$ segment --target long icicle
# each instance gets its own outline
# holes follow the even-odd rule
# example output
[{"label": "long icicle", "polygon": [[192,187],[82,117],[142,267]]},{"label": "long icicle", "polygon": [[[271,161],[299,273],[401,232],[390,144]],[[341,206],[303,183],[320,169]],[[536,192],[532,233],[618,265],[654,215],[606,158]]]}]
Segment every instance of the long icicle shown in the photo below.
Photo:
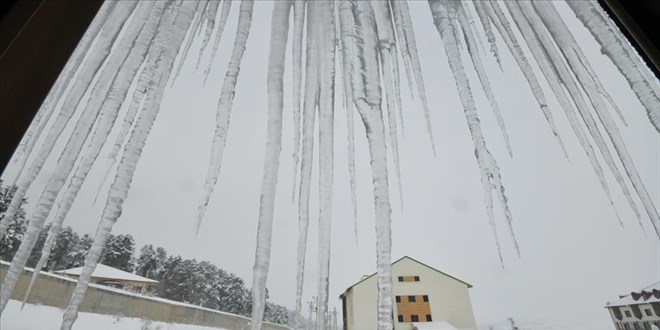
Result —
[{"label": "long icicle", "polygon": [[128,1],[126,5],[116,7],[109,17],[106,24],[104,24],[97,41],[93,55],[88,58],[64,101],[63,105],[36,156],[28,170],[22,178],[2,221],[0,221],[0,237],[4,236],[9,224],[9,219],[12,219],[22,202],[29,187],[36,178],[61,134],[66,126],[104,61],[110,53],[113,44],[123,25],[137,4],[135,1]]},{"label": "long icicle", "polygon": [[391,255],[391,210],[387,169],[387,152],[385,130],[381,107],[382,101],[378,63],[378,40],[373,19],[373,13],[367,1],[358,1],[354,3],[349,3],[357,26],[356,35],[357,56],[352,58],[354,71],[352,77],[352,84],[354,92],[354,102],[364,124],[368,140],[373,180],[376,223],[377,276],[378,294],[377,306],[378,324],[378,330],[393,330],[392,314],[393,310],[392,290]]},{"label": "long icicle", "polygon": [[128,56],[122,65],[121,65],[104,102],[95,132],[88,146],[88,150],[75,172],[58,204],[58,210],[50,228],[40,258],[35,267],[29,284],[24,296],[22,306],[23,307],[40,272],[48,260],[53,246],[57,240],[63,223],[88,174],[96,160],[114,125],[120,108],[137,73],[145,59],[148,48],[152,43],[162,15],[168,2],[161,1],[155,3],[143,28],[128,52]]},{"label": "long icicle", "polygon": [[283,89],[283,79],[285,66],[286,48],[289,26],[289,17],[292,3],[288,0],[274,2],[271,24],[270,50],[268,68],[268,119],[264,165],[261,193],[259,218],[257,232],[257,243],[253,271],[252,302],[252,313],[251,330],[260,330],[262,326],[263,315],[266,304],[266,284],[269,270],[272,230],[275,205],[275,199],[282,142],[282,118],[284,94]]},{"label": "long icicle", "polygon": [[85,259],[84,265],[68,306],[64,314],[61,330],[70,330],[78,315],[78,311],[84,297],[93,272],[97,265],[105,244],[114,224],[122,213],[123,203],[127,196],[133,176],[143,148],[159,109],[160,103],[176,57],[191,22],[194,11],[194,3],[183,1],[179,10],[168,11],[166,15],[175,15],[174,19],[167,17],[163,18],[165,23],[170,22],[170,28],[160,30],[156,40],[157,46],[160,50],[157,58],[150,58],[150,65],[159,64],[154,83],[157,87],[150,91],[145,102],[145,109],[139,117],[135,128],[128,141],[114,181],[110,189],[108,199],[92,245]]},{"label": "long icicle", "polygon": [[64,94],[68,86],[72,84],[71,80],[83,61],[94,40],[98,35],[110,14],[116,5],[116,1],[109,1],[104,3],[76,47],[73,53],[65,65],[46,98],[42,104],[12,157],[15,164],[19,171],[13,179],[6,183],[10,186],[15,185],[25,167],[25,164],[36,143],[56,109],[58,102]]},{"label": "long icicle", "polygon": [[349,179],[354,225],[354,233],[357,246],[358,243],[357,206],[356,188],[355,157],[355,128],[354,109],[352,77],[356,69],[353,66],[353,58],[357,56],[356,43],[355,45],[356,26],[351,7],[341,2],[339,4],[339,14],[338,18],[340,25],[341,36],[340,37],[342,47],[344,91],[346,100],[347,122],[347,138]]},{"label": "long icicle", "polygon": [[405,1],[389,0],[389,4],[391,8],[394,20],[394,25],[396,30],[397,44],[400,53],[404,63],[404,69],[406,76],[410,93],[413,97],[413,84],[411,56],[409,49],[410,47],[407,39],[408,35],[406,33],[404,26],[403,10],[402,8],[404,5],[407,9],[407,2]]},{"label": "long icicle", "polygon": [[292,62],[293,82],[293,121],[294,125],[293,164],[292,200],[295,200],[297,173],[299,164],[301,125],[300,115],[301,109],[301,95],[302,73],[302,55],[303,33],[305,18],[305,11],[306,1],[302,0],[293,2],[294,21],[292,46],[293,50]]},{"label": "long icicle", "polygon": [[620,224],[623,225],[613,201],[609,187],[606,180],[601,166],[596,156],[596,154],[581,124],[574,107],[563,89],[561,81],[556,70],[552,65],[548,56],[544,51],[544,47],[537,38],[532,28],[515,1],[505,3],[514,21],[526,42],[547,81],[565,113],[569,123],[587,156],[603,190]]},{"label": "long icicle", "polygon": [[461,3],[457,3],[457,11],[459,24],[463,31],[463,35],[466,41],[468,51],[470,55],[471,59],[491,108],[494,114],[504,140],[509,156],[512,157],[512,150],[504,121],[498,104],[492,91],[488,77],[484,67],[481,61],[480,55],[477,52],[477,44],[473,36],[473,32],[465,13],[466,10]]},{"label": "long icicle", "polygon": [[499,259],[503,263],[499,240],[497,234],[493,210],[492,190],[494,190],[504,211],[510,233],[516,252],[521,254],[513,231],[512,222],[498,167],[496,162],[486,145],[467,76],[461,61],[461,56],[451,20],[448,7],[454,5],[452,2],[428,0],[436,27],[442,39],[451,70],[454,76],[459,94],[473,142],[475,146],[475,155],[480,169],[482,186],[488,215],[498,249]]},{"label": "long icicle", "polygon": [[206,177],[203,200],[198,209],[198,214],[195,226],[196,233],[199,233],[201,223],[212,193],[217,182],[220,173],[227,135],[231,111],[233,103],[234,93],[240,69],[241,62],[245,49],[252,20],[252,16],[254,0],[243,0],[241,3],[238,26],[231,57],[222,87],[217,111],[215,132],[213,138],[210,162]]},{"label": "long icicle", "polygon": [[657,131],[660,131],[660,100],[660,96],[657,92],[659,85],[657,79],[653,80],[647,79],[641,70],[648,70],[643,63],[639,63],[638,55],[634,53],[634,50],[629,46],[619,30],[608,24],[606,15],[598,3],[594,1],[567,1],[567,3],[574,12],[578,18],[600,44],[602,53],[606,54],[626,79],[632,89],[646,110],[649,119]]},{"label": "long icicle", "polygon": [[566,158],[568,157],[565,147],[557,129],[551,112],[546,101],[545,96],[536,76],[533,71],[531,66],[518,42],[510,26],[504,13],[498,3],[486,1],[484,2],[474,2],[474,6],[482,6],[504,40],[511,53],[519,66],[521,71],[528,82],[533,94],[539,105],[553,134],[556,138]]},{"label": "long icicle", "polygon": [[651,221],[658,237],[660,237],[660,217],[656,208],[644,185],[628,152],[624,142],[614,122],[607,111],[600,97],[597,86],[592,79],[598,79],[595,77],[591,78],[588,72],[581,63],[580,57],[584,58],[583,54],[578,53],[579,48],[569,29],[561,19],[554,6],[546,4],[534,3],[534,7],[547,28],[553,36],[559,47],[573,71],[582,85],[610,139],[632,184],[644,206]]},{"label": "long icicle", "polygon": [[378,44],[382,75],[386,93],[388,126],[395,173],[400,200],[400,205],[403,209],[403,192],[401,178],[398,140],[397,114],[398,107],[399,91],[395,91],[394,80],[398,80],[398,77],[393,77],[393,67],[392,62],[398,60],[393,56],[393,51],[396,50],[394,31],[391,20],[388,3],[380,0],[371,1],[378,38]]},{"label": "long icicle", "polygon": [[[308,16],[307,20],[305,85],[303,110],[302,115],[301,168],[298,204],[299,229],[297,247],[296,295],[296,313],[300,319],[302,304],[302,298],[304,279],[305,264],[309,219],[309,202],[311,186],[314,140],[315,114],[320,85],[319,76],[319,58],[318,45],[319,25],[310,20]],[[308,13],[311,6],[307,6]]]},{"label": "long icicle", "polygon": [[399,13],[403,26],[403,30],[405,33],[405,39],[407,43],[412,67],[413,75],[415,79],[419,96],[422,102],[426,126],[427,133],[429,137],[434,156],[436,155],[436,150],[431,121],[430,111],[426,95],[426,91],[418,52],[411,18],[408,6],[406,1],[398,1],[396,0],[392,3]]},{"label": "long icicle", "polygon": [[102,103],[109,90],[111,82],[115,79],[119,68],[124,63],[131,46],[141,29],[153,5],[153,2],[144,2],[136,8],[129,3],[125,6],[132,12],[135,8],[131,23],[125,27],[125,33],[112,54],[108,58],[107,62],[91,92],[90,100],[86,105],[74,128],[74,132],[69,138],[59,158],[56,166],[30,218],[24,237],[4,279],[0,295],[0,312],[3,311],[14,289],[16,282],[21,274],[46,220],[59,193],[75,164],[98,116],[102,107]]},{"label": "long icicle", "polygon": [[614,176],[636,217],[641,224],[641,217],[636,204],[620,171],[617,166],[604,138],[600,131],[588,105],[583,96],[578,85],[574,79],[572,74],[567,67],[561,54],[556,48],[555,44],[551,37],[545,29],[542,22],[531,4],[526,2],[518,2],[519,6],[542,45],[545,52],[548,56],[556,71],[562,83],[566,88],[574,102],[584,122],[586,127],[601,153],[607,165]]},{"label": "long icicle", "polygon": [[320,1],[313,4],[318,6],[313,16],[316,20],[315,24],[320,25],[319,44],[319,74],[320,88],[318,105],[319,113],[319,212],[318,235],[318,280],[317,327],[324,330],[328,325],[329,280],[330,266],[332,210],[333,198],[333,176],[334,154],[333,146],[334,140],[334,102],[336,29],[334,1]]},{"label": "long icicle", "polygon": [[232,4],[233,0],[223,0],[223,2],[221,10],[220,19],[217,25],[218,26],[214,40],[210,57],[206,67],[204,71],[204,85],[207,80],[215,59],[219,46]]}]

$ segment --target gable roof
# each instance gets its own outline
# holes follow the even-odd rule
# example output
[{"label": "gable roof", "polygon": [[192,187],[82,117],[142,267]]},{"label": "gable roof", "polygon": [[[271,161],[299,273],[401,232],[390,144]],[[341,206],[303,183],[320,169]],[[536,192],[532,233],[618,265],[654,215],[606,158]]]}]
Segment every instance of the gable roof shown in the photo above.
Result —
[{"label": "gable roof", "polygon": [[[408,256],[404,256],[399,259],[393,262],[392,266],[405,259],[408,259],[428,268],[436,272],[455,280],[464,284],[469,288],[474,287],[469,283],[468,283],[448,274],[421,262],[415,259]],[[378,273],[376,272],[371,275],[363,277],[361,280],[350,286],[345,290],[345,293],[349,291],[352,288],[374,276]],[[343,297],[344,293],[340,294],[340,298]]]},{"label": "gable roof", "polygon": [[[92,274],[92,278],[114,279],[137,282],[158,283],[158,281],[126,272],[122,270],[118,269],[105,265],[99,263]],[[54,272],[54,273],[69,275],[80,276],[83,267],[78,267],[76,268],[68,269]]]}]

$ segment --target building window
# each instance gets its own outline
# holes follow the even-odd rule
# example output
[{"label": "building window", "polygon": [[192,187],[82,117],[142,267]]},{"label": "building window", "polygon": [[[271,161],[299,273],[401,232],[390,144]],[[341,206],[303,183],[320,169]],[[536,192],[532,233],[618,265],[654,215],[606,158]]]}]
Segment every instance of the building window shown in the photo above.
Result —
[{"label": "building window", "polygon": [[396,296],[395,299],[397,303],[401,303],[401,296]]},{"label": "building window", "polygon": [[630,311],[626,310],[627,311],[624,311],[626,317],[632,317],[632,315]]},{"label": "building window", "polygon": [[628,323],[624,323],[624,330],[631,330],[630,327]]},{"label": "building window", "polygon": [[420,281],[420,277],[418,276],[414,276],[414,280],[415,282],[419,282]]},{"label": "building window", "polygon": [[427,314],[426,317],[426,321],[428,322],[432,322],[432,316],[429,314]]},{"label": "building window", "polygon": [[645,309],[645,314],[648,316],[652,316],[652,312],[651,309]]},{"label": "building window", "polygon": [[408,296],[408,303],[409,301],[411,303],[416,302],[416,297],[414,296]]},{"label": "building window", "polygon": [[428,302],[429,301],[428,296],[429,295],[423,295],[423,300],[424,302]]},{"label": "building window", "polygon": [[404,322],[404,318],[403,315],[398,315],[398,322],[400,323]]},{"label": "building window", "polygon": [[419,318],[418,315],[411,315],[411,322],[419,322]]},{"label": "building window", "polygon": [[402,276],[398,276],[398,282],[404,282],[404,277]]}]

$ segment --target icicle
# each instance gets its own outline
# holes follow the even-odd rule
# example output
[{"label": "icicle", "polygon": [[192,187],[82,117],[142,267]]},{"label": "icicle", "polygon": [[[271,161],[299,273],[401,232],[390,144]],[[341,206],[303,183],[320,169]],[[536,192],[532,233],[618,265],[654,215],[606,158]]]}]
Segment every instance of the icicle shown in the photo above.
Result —
[{"label": "icicle", "polygon": [[182,68],[187,58],[188,53],[192,44],[195,39],[196,35],[196,31],[201,27],[203,20],[202,18],[205,16],[205,10],[209,0],[200,1],[200,0],[193,1],[197,4],[195,11],[195,15],[193,21],[189,30],[189,35],[187,36],[185,44],[179,57],[179,59],[175,73],[171,83],[173,85],[179,76]]},{"label": "icicle", "polygon": [[13,198],[0,224],[0,237],[4,235],[8,227],[9,221],[14,215],[21,203],[29,187],[39,173],[59,137],[64,129],[101,66],[110,53],[111,47],[121,28],[137,4],[135,1],[127,1],[126,5],[118,6],[110,14],[99,35],[94,52],[85,62],[71,89],[65,99],[62,107],[48,133],[36,157],[20,182]]},{"label": "icicle", "polygon": [[396,11],[400,17],[407,46],[407,53],[410,54],[410,59],[412,66],[413,75],[414,75],[419,95],[423,106],[427,132],[430,140],[432,149],[435,157],[436,151],[431,122],[430,111],[428,105],[423,77],[412,23],[407,2],[405,1],[392,0],[392,4]]},{"label": "icicle", "polygon": [[334,1],[319,1],[310,6],[310,18],[315,20],[314,24],[319,25],[319,87],[320,87],[318,104],[319,114],[319,215],[318,234],[318,281],[317,328],[322,329],[327,328],[328,322],[327,318],[329,295],[329,284],[331,237],[332,207],[333,198],[334,133],[334,94],[335,72],[335,47],[336,43]]},{"label": "icicle", "polygon": [[154,82],[157,87],[150,91],[145,102],[145,107],[137,121],[136,126],[128,141],[114,181],[110,189],[108,199],[91,248],[86,258],[82,272],[63,318],[61,330],[70,330],[77,317],[79,307],[82,302],[93,272],[98,262],[108,236],[113,225],[121,214],[124,200],[127,196],[136,166],[149,133],[159,109],[160,102],[177,54],[185,36],[186,31],[190,25],[194,11],[194,3],[183,1],[179,10],[168,11],[166,16],[176,15],[172,22],[170,17],[163,18],[165,25],[171,28],[159,30],[155,41],[159,50],[158,55],[148,59],[159,65]]},{"label": "icicle", "polygon": [[[355,36],[356,56],[351,58],[354,71],[351,78],[353,89],[353,100],[363,121],[366,131],[371,161],[374,191],[374,199],[376,219],[378,304],[377,309],[379,330],[393,330],[392,311],[393,313],[391,261],[391,208],[389,198],[389,193],[387,167],[387,152],[383,117],[382,119],[380,80],[378,64],[378,40],[373,19],[373,13],[368,2],[364,1],[347,2],[341,6],[350,6],[357,29]],[[346,16],[342,14],[342,20],[346,20]]]},{"label": "icicle", "polygon": [[556,47],[548,32],[544,29],[543,24],[530,3],[522,2],[517,2],[520,8],[529,22],[537,37],[559,76],[562,83],[571,96],[589,132],[599,149],[605,161],[615,178],[635,215],[641,223],[641,218],[638,209],[618,168],[600,131],[588,105],[584,99],[579,87],[573,78],[573,75],[566,66],[562,57]]},{"label": "icicle", "polygon": [[[34,270],[23,300],[24,305],[39,274],[48,260],[53,246],[57,239],[61,228],[72,205],[86,178],[109,135],[115,122],[120,108],[135,76],[145,59],[148,48],[152,42],[159,24],[158,24],[168,2],[162,1],[153,4],[153,8],[139,35],[128,51],[127,57],[120,66],[104,102],[95,132],[89,144],[85,155],[82,159],[68,185],[58,205],[58,210],[50,228],[39,260]],[[128,44],[121,44],[118,46],[128,48]],[[97,100],[103,100],[97,94]],[[139,22],[135,17],[133,21]]]},{"label": "icicle", "polygon": [[495,58],[497,63],[502,71],[502,66],[501,61],[498,50],[495,36],[492,30],[488,16],[484,8],[478,2],[473,2],[474,7],[478,17],[481,23],[488,42],[490,46],[490,51]]},{"label": "icicle", "polygon": [[456,3],[459,23],[463,31],[463,35],[466,41],[467,48],[480,81],[494,114],[504,140],[509,156],[512,157],[512,151],[509,139],[503,118],[497,102],[490,86],[490,83],[486,72],[481,61],[480,56],[477,52],[477,45],[474,39],[472,30],[466,16],[466,11],[462,4],[463,3]]},{"label": "icicle", "polygon": [[584,57],[572,35],[552,5],[533,3],[536,11],[550,32],[585,91],[591,102],[617,153],[630,180],[649,216],[658,236],[660,237],[660,217],[639,175],[615,124],[607,111],[600,97],[597,86],[594,82],[597,77],[590,77],[588,72],[581,63],[580,57]]},{"label": "icicle", "polygon": [[412,74],[411,54],[410,54],[406,31],[404,29],[403,9],[401,7],[405,7],[408,12],[407,2],[405,1],[390,0],[389,2],[394,18],[397,40],[397,45],[401,54],[404,64],[404,68],[411,97],[413,97]]},{"label": "icicle", "polygon": [[646,79],[642,70],[648,70],[644,64],[639,61],[638,56],[628,44],[624,37],[618,29],[608,24],[606,15],[598,3],[594,1],[567,1],[568,4],[583,24],[592,34],[601,46],[601,52],[608,56],[628,82],[640,101],[646,109],[649,119],[656,129],[660,132],[660,100],[660,96],[657,91],[659,86],[657,79]]},{"label": "icicle", "polygon": [[[300,185],[298,203],[299,231],[297,249],[296,303],[296,309],[299,310],[302,302],[307,239],[309,220],[309,200],[311,185],[314,139],[314,131],[315,113],[319,92],[320,81],[319,80],[319,67],[320,57],[318,43],[319,43],[320,27],[309,18],[307,20],[305,84],[302,125],[302,143]],[[308,13],[311,6],[308,2]]]},{"label": "icicle", "polygon": [[342,41],[343,68],[344,91],[346,99],[347,124],[348,165],[352,207],[354,222],[354,230],[356,245],[358,244],[357,209],[356,187],[355,180],[355,156],[354,133],[355,128],[354,119],[354,105],[353,88],[351,78],[356,69],[352,66],[352,62],[357,54],[355,42],[356,29],[355,20],[353,17],[351,6],[340,2],[339,4],[339,13],[338,18],[340,22],[341,32],[340,40]]},{"label": "icicle", "polygon": [[398,133],[396,113],[397,112],[396,99],[401,97],[396,96],[398,93],[393,86],[394,82],[399,77],[393,77],[392,61],[396,61],[396,57],[393,58],[392,51],[395,47],[394,32],[391,21],[391,14],[387,3],[382,1],[371,1],[371,5],[374,15],[378,38],[378,43],[381,67],[386,94],[388,120],[391,149],[400,198],[401,209],[403,206],[403,194],[401,182],[400,165],[398,145]]},{"label": "icicle", "polygon": [[457,87],[473,142],[475,146],[475,153],[480,170],[483,191],[488,215],[494,234],[499,256],[502,262],[499,240],[497,236],[493,211],[492,190],[494,190],[504,211],[512,241],[517,253],[521,254],[519,249],[512,225],[512,220],[497,164],[494,158],[487,148],[482,131],[468,80],[463,67],[457,41],[454,37],[447,6],[459,4],[450,2],[429,0],[430,6],[436,27],[442,39],[447,57],[456,82]]},{"label": "icicle", "polygon": [[214,62],[215,58],[228,17],[231,8],[232,0],[224,0],[221,11],[220,18],[217,29],[213,44],[211,55],[207,64],[207,66],[204,72],[204,85],[206,82],[212,66]]},{"label": "icicle", "polygon": [[[4,279],[0,296],[0,311],[3,311],[12,293],[16,283],[35,244],[56,198],[70,173],[98,116],[103,101],[109,90],[111,81],[115,78],[119,67],[123,64],[132,43],[138,35],[153,4],[152,2],[144,2],[136,9],[130,24],[125,28],[126,32],[111,55],[92,90],[89,100],[75,126],[73,132],[59,158],[56,166],[40,198],[37,203],[29,222],[25,235]],[[136,7],[129,1],[125,6],[130,12]]]},{"label": "icicle", "polygon": [[10,186],[14,186],[21,174],[37,140],[44,130],[50,118],[55,111],[56,106],[70,84],[75,73],[82,63],[94,39],[98,36],[99,32],[110,14],[116,5],[116,1],[109,1],[104,3],[78,44],[73,53],[65,65],[61,72],[26,132],[15,152],[13,156],[13,161],[19,170],[15,177],[6,183]]},{"label": "icicle", "polygon": [[300,121],[301,103],[302,60],[303,31],[305,18],[305,11],[306,1],[293,1],[294,17],[293,40],[293,61],[292,65],[293,77],[293,115],[294,129],[293,160],[293,173],[292,200],[295,200],[297,172],[299,163],[300,143],[301,125]]},{"label": "icicle", "polygon": [[238,26],[231,57],[222,87],[217,111],[216,122],[216,127],[212,143],[211,158],[204,186],[205,192],[203,200],[199,207],[198,214],[195,226],[195,230],[198,234],[203,217],[220,172],[227,134],[235,88],[240,69],[240,65],[244,52],[251,24],[253,7],[254,3],[253,0],[243,0],[241,3]]},{"label": "icicle", "polygon": [[623,224],[618,216],[610,191],[601,166],[583,128],[572,104],[565,92],[557,72],[544,50],[543,46],[537,38],[531,26],[518,6],[517,2],[512,1],[505,3],[513,19],[526,42],[541,70],[558,100],[567,117],[568,121],[587,156],[609,201],[621,225]]},{"label": "icicle", "polygon": [[261,330],[263,315],[266,303],[266,285],[270,261],[271,238],[272,234],[275,198],[282,142],[282,118],[284,94],[283,89],[283,78],[285,66],[286,47],[289,27],[289,15],[292,3],[287,0],[275,2],[272,14],[269,63],[268,68],[268,121],[263,175],[261,193],[259,219],[257,233],[257,244],[253,271],[252,302],[252,313],[251,330]]},{"label": "icicle", "polygon": [[202,57],[207,47],[213,32],[215,26],[217,13],[220,7],[220,2],[223,0],[208,0],[208,8],[206,11],[206,28],[204,38],[203,38],[195,68],[197,70],[201,62]]},{"label": "icicle", "polygon": [[522,49],[518,43],[505,15],[498,3],[487,1],[483,2],[475,2],[475,6],[482,6],[504,40],[526,79],[543,113],[565,156],[568,158],[564,145],[556,127],[552,114],[549,109],[542,89]]}]

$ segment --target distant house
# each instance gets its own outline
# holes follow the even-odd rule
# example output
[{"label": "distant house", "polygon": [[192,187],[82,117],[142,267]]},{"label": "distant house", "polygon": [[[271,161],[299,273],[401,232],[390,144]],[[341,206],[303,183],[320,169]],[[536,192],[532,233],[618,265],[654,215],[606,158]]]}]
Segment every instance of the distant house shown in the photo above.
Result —
[{"label": "distant house", "polygon": [[[468,290],[472,285],[411,258],[406,256],[392,263],[394,312],[393,317],[395,330],[434,330],[477,329]],[[340,297],[342,305],[344,330],[377,330],[377,299],[378,293],[377,278],[374,274],[365,278],[346,289]]]},{"label": "distant house", "polygon": [[608,309],[617,330],[651,330],[653,325],[660,328],[660,282],[658,282],[638,291],[631,292],[630,294],[619,296],[619,299],[608,303],[604,306]]},{"label": "distant house", "polygon": [[[142,292],[146,292],[151,285],[159,283],[158,281],[137,275],[99,263],[92,274],[91,282],[112,287],[124,289],[132,291]],[[83,267],[74,268],[58,271],[54,273],[77,279],[79,278]]]}]

